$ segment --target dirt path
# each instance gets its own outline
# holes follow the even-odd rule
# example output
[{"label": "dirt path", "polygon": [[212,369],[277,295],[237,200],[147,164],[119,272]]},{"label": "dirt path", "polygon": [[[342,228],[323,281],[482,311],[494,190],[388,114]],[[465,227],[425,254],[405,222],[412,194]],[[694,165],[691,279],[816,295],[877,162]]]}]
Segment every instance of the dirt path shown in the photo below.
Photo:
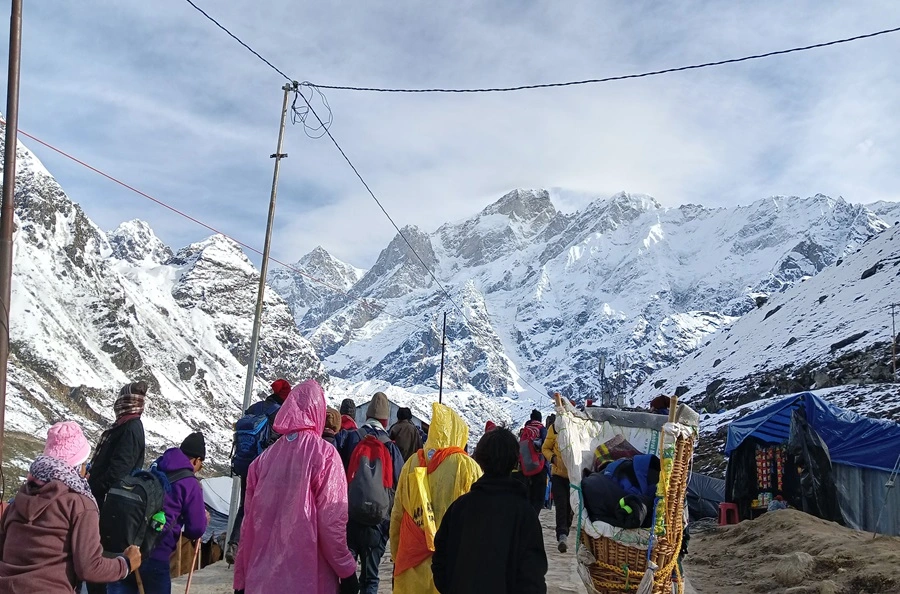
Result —
[{"label": "dirt path", "polygon": [[[558,553],[554,531],[554,519],[553,512],[545,511],[541,515],[541,522],[544,529],[544,540],[547,553],[549,569],[547,576],[548,594],[587,594],[575,568],[574,543],[574,526],[570,540],[570,548],[567,554]],[[191,594],[233,594],[232,584],[233,572],[225,563],[221,562],[198,571],[192,581]],[[380,570],[382,580],[378,594],[390,594],[392,566],[387,553],[384,558]],[[187,579],[183,577],[173,580],[172,592],[183,591]]]}]

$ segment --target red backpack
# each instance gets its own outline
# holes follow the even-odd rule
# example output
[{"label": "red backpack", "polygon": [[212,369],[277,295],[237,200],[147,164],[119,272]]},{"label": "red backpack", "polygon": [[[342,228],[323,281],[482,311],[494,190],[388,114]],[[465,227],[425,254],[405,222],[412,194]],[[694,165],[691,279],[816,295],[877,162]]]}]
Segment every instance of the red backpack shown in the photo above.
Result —
[{"label": "red backpack", "polygon": [[378,526],[384,521],[390,519],[391,509],[393,504],[395,489],[393,482],[393,465],[391,455],[386,445],[391,439],[382,431],[370,435],[361,427],[358,431],[361,440],[353,450],[348,467],[348,515],[351,520],[367,526]]},{"label": "red backpack", "polygon": [[527,423],[520,433],[519,440],[519,459],[520,469],[523,475],[527,477],[534,476],[544,471],[546,461],[537,444],[540,439],[540,431],[535,427]]}]

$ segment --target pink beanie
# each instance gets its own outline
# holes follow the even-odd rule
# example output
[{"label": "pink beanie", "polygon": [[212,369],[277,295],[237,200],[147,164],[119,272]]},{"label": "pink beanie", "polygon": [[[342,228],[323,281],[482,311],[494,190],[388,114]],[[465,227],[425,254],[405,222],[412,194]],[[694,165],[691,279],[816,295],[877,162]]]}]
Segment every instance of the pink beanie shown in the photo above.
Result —
[{"label": "pink beanie", "polygon": [[49,430],[43,454],[65,462],[69,467],[76,467],[87,461],[91,450],[90,445],[86,439],[80,426],[71,420],[54,424]]}]

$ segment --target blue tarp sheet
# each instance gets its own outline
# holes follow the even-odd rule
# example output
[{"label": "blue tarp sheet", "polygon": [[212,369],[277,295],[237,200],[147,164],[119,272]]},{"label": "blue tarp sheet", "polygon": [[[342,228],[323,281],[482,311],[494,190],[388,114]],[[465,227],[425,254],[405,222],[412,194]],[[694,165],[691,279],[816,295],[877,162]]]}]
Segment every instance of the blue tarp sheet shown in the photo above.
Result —
[{"label": "blue tarp sheet", "polygon": [[804,407],[807,420],[827,445],[832,462],[856,467],[876,469],[891,472],[900,454],[900,425],[891,421],[868,418],[832,405],[812,393],[808,392],[791,396],[735,421],[730,424],[725,451],[726,457],[746,439],[751,436],[767,443],[783,443],[789,438],[791,413],[795,409]]}]

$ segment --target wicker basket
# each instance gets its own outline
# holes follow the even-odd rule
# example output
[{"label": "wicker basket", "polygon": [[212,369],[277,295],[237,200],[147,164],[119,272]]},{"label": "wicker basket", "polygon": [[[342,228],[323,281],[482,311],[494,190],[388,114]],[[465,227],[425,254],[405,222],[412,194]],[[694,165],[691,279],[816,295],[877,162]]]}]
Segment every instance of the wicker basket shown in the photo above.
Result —
[{"label": "wicker basket", "polygon": [[[598,562],[590,565],[588,569],[595,590],[600,594],[619,594],[630,591],[636,591],[646,569],[647,549],[626,546],[605,537],[593,538],[582,532],[582,541]],[[685,499],[693,448],[693,439],[681,437],[676,439],[672,470],[665,499],[665,523],[667,527],[680,526],[683,521]],[[653,594],[671,594],[675,568],[669,570],[667,575],[663,575],[663,569],[670,566],[680,552],[682,531],[668,529],[665,535],[655,538],[653,544],[652,559],[660,569],[656,572]]]}]

